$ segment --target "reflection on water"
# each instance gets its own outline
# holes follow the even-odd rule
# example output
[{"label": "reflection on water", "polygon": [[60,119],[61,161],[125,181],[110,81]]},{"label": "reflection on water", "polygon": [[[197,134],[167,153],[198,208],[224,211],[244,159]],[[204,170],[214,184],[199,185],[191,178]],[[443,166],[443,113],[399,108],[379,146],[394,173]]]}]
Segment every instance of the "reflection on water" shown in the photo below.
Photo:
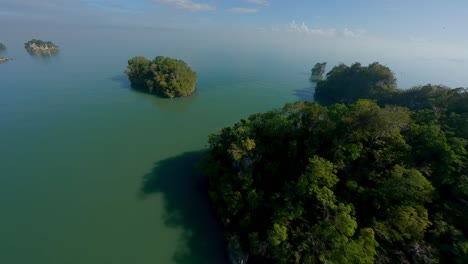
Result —
[{"label": "reflection on water", "polygon": [[127,89],[131,88],[131,84],[128,78],[125,74],[121,74],[110,77],[112,78],[109,79],[119,84],[121,88],[125,88]]},{"label": "reflection on water", "polygon": [[196,89],[190,96],[177,98],[163,98],[156,95],[144,92],[140,90],[135,89],[131,89],[131,84],[126,75],[121,74],[111,77],[110,79],[115,82],[118,83],[121,88],[129,89],[130,92],[139,98],[143,98],[149,101],[153,104],[159,109],[163,111],[170,112],[186,112],[196,101],[198,97],[198,92]]},{"label": "reflection on water", "polygon": [[129,91],[136,96],[141,97],[149,101],[153,104],[159,109],[166,112],[187,112],[190,108],[196,101],[198,97],[198,92],[196,91],[191,95],[186,97],[174,98],[164,98],[151,94],[142,92],[138,90],[134,89],[130,89]]},{"label": "reflection on water", "polygon": [[310,79],[310,81],[315,83],[323,80],[323,75],[311,75],[309,81]]},{"label": "reflection on water", "polygon": [[37,50],[26,49],[27,53],[32,57],[36,59],[44,60],[48,60],[52,58],[52,57],[56,57],[59,53],[59,50],[38,51]]}]

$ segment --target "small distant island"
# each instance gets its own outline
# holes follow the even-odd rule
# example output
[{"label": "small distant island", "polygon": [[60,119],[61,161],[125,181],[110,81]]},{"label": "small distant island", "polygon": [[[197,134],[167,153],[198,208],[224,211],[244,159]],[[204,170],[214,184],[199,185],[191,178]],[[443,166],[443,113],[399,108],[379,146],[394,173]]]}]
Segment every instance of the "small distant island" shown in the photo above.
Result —
[{"label": "small distant island", "polygon": [[182,97],[191,95],[195,90],[195,86],[197,78],[196,74],[184,61],[162,56],[158,56],[152,61],[144,57],[138,56],[129,60],[127,68],[125,71],[130,81],[133,88],[145,92],[168,98]]},{"label": "small distant island", "polygon": [[33,39],[25,43],[25,49],[31,54],[46,55],[50,55],[54,54],[58,52],[59,48],[57,45],[50,41],[45,41],[37,39]]},{"label": "small distant island", "polygon": [[2,43],[0,43],[0,51],[7,49],[6,48],[6,46]]},{"label": "small distant island", "polygon": [[325,62],[321,63],[316,63],[314,66],[311,70],[311,75],[310,80],[313,81],[319,81],[323,79],[323,76],[326,70],[326,67],[327,63]]},{"label": "small distant island", "polygon": [[11,60],[11,58],[1,57],[0,58],[0,63],[3,63]]}]

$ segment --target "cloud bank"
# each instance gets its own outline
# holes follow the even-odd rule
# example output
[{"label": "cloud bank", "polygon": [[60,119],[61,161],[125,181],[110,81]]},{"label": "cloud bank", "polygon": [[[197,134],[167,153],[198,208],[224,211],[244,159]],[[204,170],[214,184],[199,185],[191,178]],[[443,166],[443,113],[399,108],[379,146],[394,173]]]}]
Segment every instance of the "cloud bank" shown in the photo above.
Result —
[{"label": "cloud bank", "polygon": [[363,30],[357,31],[353,31],[347,28],[342,29],[344,30],[339,31],[333,28],[326,29],[320,28],[311,28],[307,26],[303,21],[299,26],[294,19],[289,25],[288,30],[292,32],[296,32],[305,34],[321,36],[325,36],[329,37],[340,36],[348,38],[355,38],[363,35],[364,31]]},{"label": "cloud bank", "polygon": [[181,9],[184,9],[192,11],[211,11],[215,10],[215,7],[209,4],[203,3],[198,3],[194,2],[191,0],[154,0],[154,1]]}]

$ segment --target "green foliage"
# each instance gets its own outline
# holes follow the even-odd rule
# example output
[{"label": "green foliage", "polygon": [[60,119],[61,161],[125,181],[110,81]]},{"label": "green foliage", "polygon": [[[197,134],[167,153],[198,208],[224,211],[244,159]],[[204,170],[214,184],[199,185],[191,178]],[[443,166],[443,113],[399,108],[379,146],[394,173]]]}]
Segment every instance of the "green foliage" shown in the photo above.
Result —
[{"label": "green foliage", "polygon": [[56,49],[59,47],[50,41],[45,41],[37,39],[33,39],[25,43],[25,47],[26,49],[30,49],[32,45],[36,45],[37,47],[42,48]]},{"label": "green foliage", "polygon": [[[459,114],[464,113],[468,113],[468,88],[460,88],[452,89],[446,86],[429,84],[412,88],[407,90],[398,89],[396,85],[396,78],[389,68],[378,63],[373,63],[366,67],[358,63],[349,66],[342,64],[335,67],[327,74],[327,78],[317,83],[315,94],[315,100],[323,104],[342,103],[353,103],[360,99],[372,99],[382,106],[387,105],[395,105],[404,106],[414,110],[430,109],[441,112],[446,111]],[[464,128],[466,133],[468,128]]]},{"label": "green foliage", "polygon": [[[406,108],[393,106],[381,107],[369,100],[362,100],[350,105],[341,104],[324,107],[314,103],[302,102],[286,105],[280,109],[261,114],[255,114],[231,127],[224,128],[209,138],[209,149],[203,163],[211,200],[228,234],[235,237],[235,247],[249,255],[249,263],[465,263],[468,250],[467,232],[468,190],[468,151],[467,134],[460,131],[466,124],[457,124],[466,116],[464,111],[447,113],[433,110],[410,111]],[[335,71],[346,71],[348,66],[339,66]],[[357,75],[363,74],[359,66],[354,66]],[[385,73],[385,69],[373,64],[379,70]]]},{"label": "green foliage", "polygon": [[327,75],[327,80],[318,82],[316,87],[315,94],[316,100],[326,103],[333,103],[337,102],[344,103],[349,103],[357,101],[359,99],[374,99],[396,91],[396,78],[389,68],[376,62],[364,67],[359,62],[349,66],[342,64],[333,68]]},{"label": "green foliage", "polygon": [[188,65],[183,61],[174,59],[167,57],[158,56],[152,61],[149,60],[143,57],[135,57],[129,60],[127,68],[125,72],[128,76],[133,88],[147,92],[170,98],[176,97],[187,96],[191,94],[195,91],[196,75]]}]

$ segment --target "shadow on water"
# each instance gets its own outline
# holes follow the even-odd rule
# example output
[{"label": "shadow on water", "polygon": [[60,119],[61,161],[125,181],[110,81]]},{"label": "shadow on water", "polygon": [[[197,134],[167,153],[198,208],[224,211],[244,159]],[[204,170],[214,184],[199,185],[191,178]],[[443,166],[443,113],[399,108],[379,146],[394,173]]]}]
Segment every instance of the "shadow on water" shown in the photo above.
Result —
[{"label": "shadow on water", "polygon": [[132,88],[132,86],[128,78],[125,74],[121,74],[110,77],[110,80],[116,83],[118,83],[121,88],[128,89],[130,90],[130,92],[139,98],[150,101],[153,104],[159,109],[163,111],[172,112],[186,112],[196,101],[198,97],[198,92],[197,90],[192,94],[190,96],[178,98],[163,98],[156,95],[141,91],[142,90]]},{"label": "shadow on water", "polygon": [[308,87],[300,89],[295,89],[293,93],[294,95],[298,97],[300,101],[314,101],[315,88],[313,87]]},{"label": "shadow on water", "polygon": [[204,151],[196,151],[194,152],[188,152],[181,155],[156,162],[152,171],[144,176],[140,194],[142,199],[154,194],[162,194],[165,202],[165,208],[164,222],[168,227],[181,229],[183,233],[179,242],[179,246],[173,257],[175,263],[182,264],[207,263],[226,263],[224,255],[224,244],[219,226],[210,207],[203,176],[197,168],[196,170],[196,165],[201,159]]},{"label": "shadow on water", "polygon": [[114,82],[118,83],[121,88],[129,89],[131,88],[131,84],[128,78],[125,74],[121,74],[113,76],[109,79],[112,80]]}]

